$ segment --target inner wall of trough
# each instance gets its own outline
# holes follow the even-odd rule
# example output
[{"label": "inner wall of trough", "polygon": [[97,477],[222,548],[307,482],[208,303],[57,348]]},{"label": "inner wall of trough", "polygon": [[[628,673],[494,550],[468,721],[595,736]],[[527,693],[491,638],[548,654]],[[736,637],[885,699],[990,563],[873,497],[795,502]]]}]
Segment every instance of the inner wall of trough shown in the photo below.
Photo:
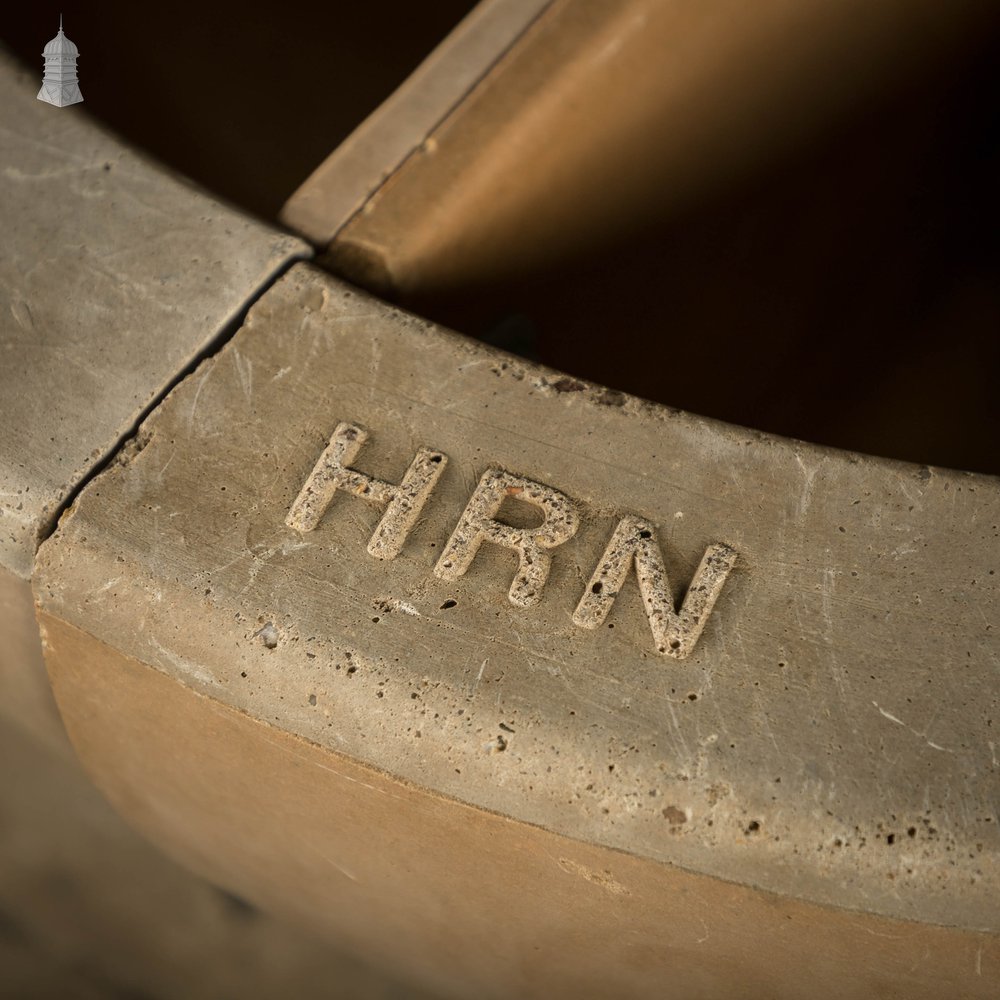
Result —
[{"label": "inner wall of trough", "polygon": [[[666,404],[765,431],[883,456],[1000,474],[1000,258],[996,179],[1000,174],[1000,22],[960,56],[921,71],[804,143],[787,143],[759,168],[673,213],[650,218],[593,253],[490,283],[410,297],[401,304],[454,328],[584,378]],[[251,213],[273,221],[286,198],[351,130],[385,99],[473,5],[470,0],[373,0],[369,3],[184,4],[162,9],[114,1],[98,5],[66,0],[61,5],[67,35],[81,48],[79,69],[85,109],[163,162]],[[41,46],[55,34],[59,10],[23,4],[0,21],[0,40],[41,77]]]}]

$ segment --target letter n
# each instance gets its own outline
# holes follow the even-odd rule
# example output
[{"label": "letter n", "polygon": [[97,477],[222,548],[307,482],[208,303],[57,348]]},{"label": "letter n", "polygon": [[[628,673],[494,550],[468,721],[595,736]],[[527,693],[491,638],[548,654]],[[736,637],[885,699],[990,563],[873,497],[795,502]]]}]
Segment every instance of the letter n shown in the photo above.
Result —
[{"label": "letter n", "polygon": [[630,515],[623,518],[616,527],[573,615],[574,624],[591,630],[603,623],[634,564],[640,593],[658,652],[679,659],[687,657],[694,648],[726,580],[738,557],[734,549],[722,544],[712,544],[707,549],[679,609],[676,606],[653,525],[643,519]]}]

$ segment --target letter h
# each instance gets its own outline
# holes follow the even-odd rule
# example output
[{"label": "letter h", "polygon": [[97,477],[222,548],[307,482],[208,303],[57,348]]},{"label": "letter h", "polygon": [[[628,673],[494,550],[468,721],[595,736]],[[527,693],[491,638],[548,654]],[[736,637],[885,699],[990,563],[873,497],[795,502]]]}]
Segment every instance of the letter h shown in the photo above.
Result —
[{"label": "letter h", "polygon": [[420,448],[399,485],[393,485],[349,468],[367,439],[369,433],[358,425],[341,421],[334,431],[329,444],[320,457],[292,506],[286,519],[288,526],[303,533],[316,528],[338,490],[387,507],[366,548],[372,556],[387,560],[394,558],[399,552],[447,463],[447,457],[439,451]]}]

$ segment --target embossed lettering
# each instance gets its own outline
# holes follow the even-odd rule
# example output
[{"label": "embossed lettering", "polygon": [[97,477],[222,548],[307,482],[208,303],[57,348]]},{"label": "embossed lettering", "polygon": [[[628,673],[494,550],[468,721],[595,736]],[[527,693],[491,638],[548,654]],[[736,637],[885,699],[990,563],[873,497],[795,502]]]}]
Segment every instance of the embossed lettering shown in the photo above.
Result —
[{"label": "embossed lettering", "polygon": [[737,559],[737,552],[724,544],[712,544],[707,548],[681,606],[677,611],[653,524],[631,514],[618,523],[573,615],[573,623],[592,630],[602,624],[634,564],[640,592],[658,652],[679,659],[687,657],[694,648],[725,582]]},{"label": "embossed lettering", "polygon": [[[579,519],[572,503],[564,494],[548,486],[492,468],[482,476],[434,569],[435,575],[446,580],[455,580],[466,572],[484,541],[514,549],[519,556],[519,568],[509,589],[509,601],[516,606],[526,608],[539,602],[550,569],[551,557],[549,550],[567,541],[577,531]],[[517,528],[496,520],[496,515],[507,496],[540,508],[544,515],[543,524],[532,528]]]},{"label": "embossed lettering", "polygon": [[371,555],[381,559],[392,559],[398,554],[419,516],[421,510],[447,464],[447,457],[439,451],[420,448],[398,486],[371,477],[349,468],[367,439],[368,432],[358,425],[342,422],[336,427],[328,445],[320,457],[287,515],[286,524],[295,530],[306,532],[314,530],[339,489],[373,503],[388,506],[366,548]]},{"label": "embossed lettering", "polygon": [[[551,568],[551,550],[575,536],[581,522],[575,503],[554,487],[493,467],[482,475],[432,571],[445,581],[455,581],[467,572],[484,541],[511,549],[518,554],[518,568],[507,594],[512,605],[528,609],[539,602]],[[677,607],[653,524],[633,514],[620,519],[571,617],[576,626],[593,630],[604,622],[633,568],[658,653],[682,660],[692,653],[739,554],[721,542],[708,546],[681,604]],[[420,448],[398,486],[350,468],[368,437],[368,432],[356,423],[340,422],[285,518],[287,526],[304,533],[315,529],[339,490],[386,507],[366,549],[379,559],[392,559],[399,553],[449,460],[441,451]],[[535,527],[518,527],[498,519],[502,507],[509,498],[541,510],[543,522]]]}]

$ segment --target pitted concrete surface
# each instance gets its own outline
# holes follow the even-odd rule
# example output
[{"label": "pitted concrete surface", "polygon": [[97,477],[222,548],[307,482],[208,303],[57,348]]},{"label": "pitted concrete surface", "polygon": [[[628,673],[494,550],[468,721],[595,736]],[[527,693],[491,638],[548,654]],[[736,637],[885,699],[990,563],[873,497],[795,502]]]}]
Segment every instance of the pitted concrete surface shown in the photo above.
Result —
[{"label": "pitted concrete surface", "polygon": [[[584,841],[810,901],[926,922],[997,931],[997,571],[1000,566],[1000,488],[996,479],[878,460],[782,440],[662,408],[501,355],[368,298],[303,264],[263,295],[236,337],[173,392],[115,464],[93,482],[40,554],[37,592],[44,610],[213,699],[433,791]],[[560,491],[572,503],[580,530],[548,550],[552,567],[537,603],[524,607],[508,598],[518,554],[488,539],[457,579],[435,577],[434,568],[488,469]],[[632,567],[600,628],[582,628],[572,619],[617,527],[641,518],[663,556],[663,585],[679,606],[713,545],[737,555],[693,651],[681,662],[662,655]],[[395,558],[375,559],[367,549],[390,496],[363,496],[365,478],[398,484],[421,447],[448,456],[446,468]],[[353,463],[361,493],[337,490],[313,531],[298,531],[285,520],[339,423],[365,427],[370,434]],[[495,517],[526,537],[542,515],[513,492]]]}]

